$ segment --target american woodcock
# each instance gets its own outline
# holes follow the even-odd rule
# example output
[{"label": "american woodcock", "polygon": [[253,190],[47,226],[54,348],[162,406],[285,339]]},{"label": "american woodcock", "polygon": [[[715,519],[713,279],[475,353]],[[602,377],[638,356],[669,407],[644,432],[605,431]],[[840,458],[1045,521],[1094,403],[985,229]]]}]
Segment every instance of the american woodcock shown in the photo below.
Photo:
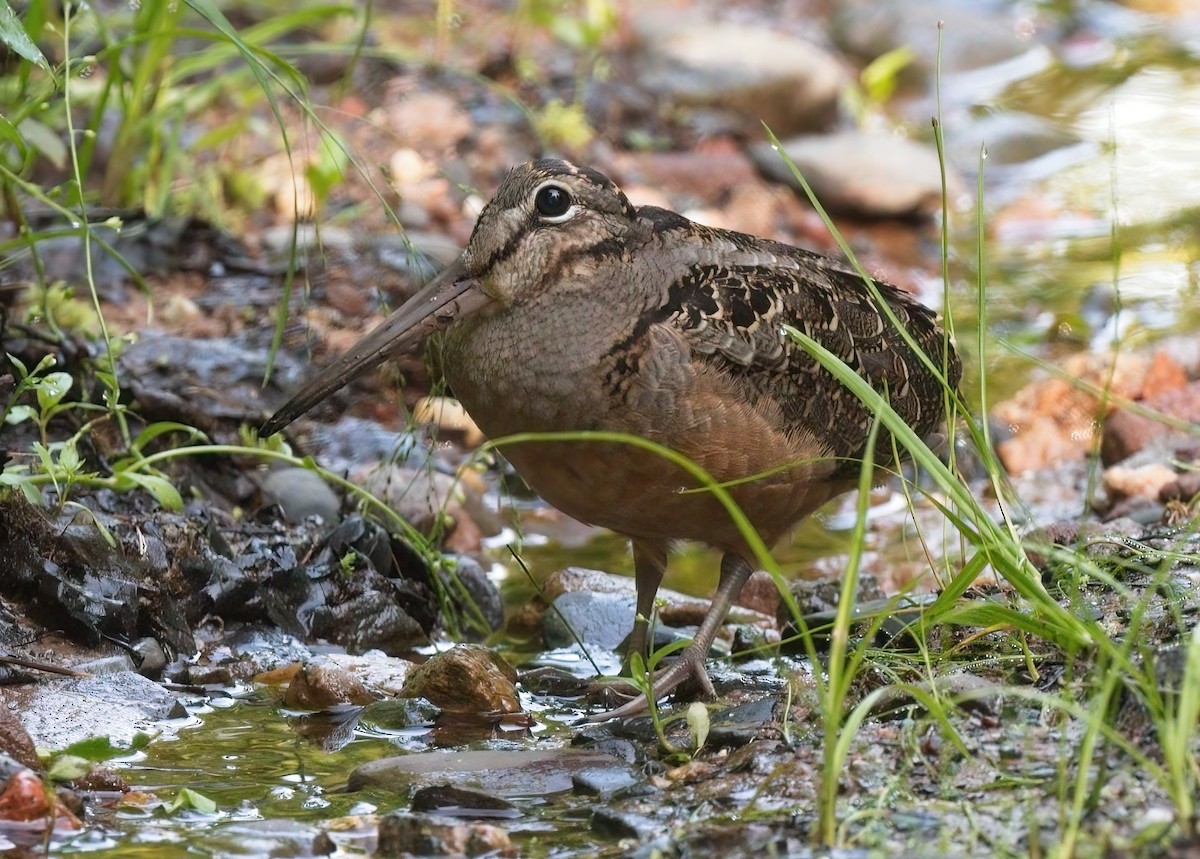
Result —
[{"label": "american woodcock", "polygon": [[[291,399],[263,427],[264,435],[278,431],[349,380],[443,329],[442,369],[451,388],[486,435],[494,439],[525,432],[614,431],[650,440],[685,456],[723,484],[769,546],[791,526],[857,482],[873,415],[782,330],[791,324],[826,347],[889,399],[895,411],[920,435],[932,435],[944,421],[944,389],[958,384],[961,364],[930,310],[896,287],[876,281],[877,290],[942,376],[921,360],[882,311],[863,279],[844,263],[798,248],[736,232],[707,228],[658,207],[634,207],[614,183],[596,170],[557,160],[542,160],[514,167],[482,211],[463,255]],[[752,551],[725,508],[686,471],[648,450],[612,440],[522,442],[503,447],[504,454],[535,492],[570,516],[625,535],[632,541],[638,610],[629,650],[644,651],[648,625],[672,540],[698,540],[724,552],[715,598],[692,643],[653,679],[655,695],[661,697],[692,676],[712,695],[703,661],[720,625],[752,570]],[[876,448],[880,465],[892,464],[892,444],[882,433]],[[635,713],[647,705],[641,697],[602,717]]]}]

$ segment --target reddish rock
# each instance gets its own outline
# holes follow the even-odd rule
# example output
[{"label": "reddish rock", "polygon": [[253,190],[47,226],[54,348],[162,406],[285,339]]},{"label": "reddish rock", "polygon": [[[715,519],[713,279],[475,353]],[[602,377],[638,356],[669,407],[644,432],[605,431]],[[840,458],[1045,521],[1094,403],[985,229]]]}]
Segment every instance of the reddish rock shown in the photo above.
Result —
[{"label": "reddish rock", "polygon": [[339,667],[318,662],[307,663],[294,677],[285,692],[284,702],[286,706],[300,709],[321,710],[345,703],[364,705],[374,702],[376,698],[353,674]]},{"label": "reddish rock", "polygon": [[778,613],[781,601],[780,593],[774,579],[770,574],[764,571],[756,571],[749,579],[736,599],[736,604],[743,607],[760,613],[769,617],[774,617]]},{"label": "reddish rock", "polygon": [[1160,462],[1139,467],[1111,466],[1103,472],[1103,480],[1106,488],[1115,499],[1124,498],[1139,498],[1158,499],[1165,486],[1176,483],[1176,472],[1170,467]]},{"label": "reddish rock", "polygon": [[8,780],[0,794],[0,820],[27,822],[52,818],[55,829],[77,830],[83,827],[76,816],[53,794],[32,770],[18,770]]},{"label": "reddish rock", "polygon": [[[1101,414],[1101,402],[1086,389],[1107,389],[1113,404],[1124,400],[1141,401],[1152,407],[1181,410],[1177,415],[1193,421],[1200,417],[1200,392],[1189,394],[1195,384],[1179,387],[1184,368],[1166,353],[1151,355],[1142,353],[1100,354],[1082,353],[1065,360],[1062,369],[1068,378],[1058,376],[1029,383],[1011,398],[995,405],[991,416],[1012,435],[997,445],[997,452],[1010,473],[1030,471],[1062,462],[1083,459],[1093,448]],[[1107,451],[1101,451],[1105,462],[1111,465],[1141,447],[1158,431],[1139,422],[1125,423],[1135,416],[1118,417],[1119,412],[1107,418],[1109,428],[1116,422],[1116,430],[1105,429]],[[1119,434],[1112,441],[1107,438],[1111,431]]]},{"label": "reddish rock", "polygon": [[0,701],[0,751],[7,754],[19,763],[34,770],[39,770],[43,767],[37,754],[34,742],[17,717]]},{"label": "reddish rock", "polygon": [[1164,502],[1171,501],[1178,501],[1189,502],[1200,494],[1200,471],[1190,470],[1179,474],[1174,482],[1163,486],[1158,499]]},{"label": "reddish rock", "polygon": [[479,645],[459,645],[449,650],[435,655],[408,675],[402,690],[403,697],[424,697],[447,713],[521,713],[521,706],[516,689],[516,671],[495,652]]},{"label": "reddish rock", "polygon": [[[1123,409],[1111,415],[1105,423],[1101,447],[1101,459],[1107,465],[1119,462],[1149,445],[1170,435],[1177,435],[1182,441],[1188,435],[1162,421]],[[1180,388],[1168,389],[1142,404],[1148,407],[1169,417],[1195,424],[1200,424],[1200,380]]]}]

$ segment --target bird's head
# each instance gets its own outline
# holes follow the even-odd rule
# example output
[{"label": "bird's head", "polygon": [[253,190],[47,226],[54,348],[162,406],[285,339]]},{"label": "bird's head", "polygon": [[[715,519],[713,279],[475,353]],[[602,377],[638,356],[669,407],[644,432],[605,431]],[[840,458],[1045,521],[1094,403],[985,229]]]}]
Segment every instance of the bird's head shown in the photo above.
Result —
[{"label": "bird's head", "polygon": [[598,261],[605,255],[620,254],[623,240],[637,217],[635,209],[617,186],[607,177],[593,169],[558,160],[545,159],[513,167],[480,215],[462,258],[464,271],[479,281],[483,291],[495,301],[509,305],[560,280],[565,266],[574,262]]},{"label": "bird's head", "polygon": [[597,262],[606,255],[623,253],[622,240],[636,221],[636,211],[616,185],[598,171],[563,161],[545,159],[513,167],[480,215],[469,243],[461,256],[296,394],[262,426],[263,436],[275,433],[342,386],[396,354],[409,350],[427,335],[473,313],[494,311],[497,307],[513,305],[559,281],[567,264]]}]

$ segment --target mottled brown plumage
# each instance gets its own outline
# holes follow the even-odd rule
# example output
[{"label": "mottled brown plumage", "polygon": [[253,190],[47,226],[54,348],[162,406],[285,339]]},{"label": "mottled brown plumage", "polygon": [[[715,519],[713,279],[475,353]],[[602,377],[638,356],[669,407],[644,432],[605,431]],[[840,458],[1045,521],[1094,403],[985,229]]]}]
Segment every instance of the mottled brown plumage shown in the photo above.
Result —
[{"label": "mottled brown plumage", "polygon": [[[734,482],[729,491],[767,543],[775,542],[792,524],[855,484],[872,417],[862,404],[781,330],[784,324],[795,326],[836,354],[880,392],[919,435],[933,434],[944,420],[942,384],[881,312],[866,284],[851,268],[827,257],[749,235],[702,227],[674,213],[653,207],[635,208],[612,182],[594,170],[547,159],[514,168],[481,214],[461,260],[315,380],[263,428],[274,432],[348,379],[437,329],[444,329],[443,369],[453,391],[489,438],[519,433],[588,430],[616,431],[651,440],[686,456],[721,482]],[[609,440],[508,444],[503,452],[536,492],[569,515],[629,536],[634,548],[639,617],[630,648],[645,648],[646,625],[672,540],[699,540],[725,552],[717,596],[692,646],[654,681],[659,695],[693,675],[711,692],[702,662],[719,625],[751,571],[751,550],[723,507],[685,471],[648,451]],[[883,299],[936,366],[945,362],[944,381],[956,386],[961,368],[930,310],[893,286],[876,283]],[[887,465],[893,446],[881,437],[878,461]],[[637,700],[616,712],[634,712],[646,703]]]}]

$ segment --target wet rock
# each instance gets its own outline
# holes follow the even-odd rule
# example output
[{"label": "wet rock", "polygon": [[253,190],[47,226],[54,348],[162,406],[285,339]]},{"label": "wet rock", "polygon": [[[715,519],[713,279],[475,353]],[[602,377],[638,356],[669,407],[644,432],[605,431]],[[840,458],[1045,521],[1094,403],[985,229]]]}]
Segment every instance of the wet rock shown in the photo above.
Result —
[{"label": "wet rock", "polygon": [[432,725],[441,714],[440,708],[423,698],[398,698],[390,700],[377,701],[366,706],[360,715],[361,722],[373,725],[381,729],[395,731]]},{"label": "wet rock", "polygon": [[468,555],[452,556],[446,568],[439,569],[439,574],[453,601],[466,622],[468,629],[484,637],[500,629],[504,623],[504,604],[499,591],[480,564]]},{"label": "wet rock", "polygon": [[534,694],[568,697],[580,696],[584,694],[589,681],[558,667],[550,666],[542,666],[519,672],[519,680],[523,688]]},{"label": "wet rock", "polygon": [[131,789],[129,783],[110,766],[94,764],[85,775],[71,782],[71,788],[76,791],[88,791],[102,793],[128,793]]},{"label": "wet rock", "polygon": [[357,514],[351,514],[340,521],[328,535],[325,542],[325,548],[334,558],[343,558],[351,552],[370,561],[374,570],[384,576],[397,576],[403,574],[395,568],[393,560],[393,542],[388,533],[376,522]]},{"label": "wet rock", "polygon": [[[797,579],[789,583],[789,589],[802,615],[809,615],[821,612],[836,611],[840,600],[842,582],[837,579],[827,579],[811,580]],[[873,575],[859,572],[855,601],[859,603],[870,600],[887,599]],[[782,625],[791,622],[790,611],[786,604],[781,604],[779,620]]]},{"label": "wet rock", "polygon": [[436,619],[433,613],[435,603],[425,583],[408,579],[399,582],[381,575],[368,565],[361,566],[348,577],[342,565],[342,556],[336,555],[326,547],[305,567],[294,562],[276,567],[270,576],[270,587],[260,588],[259,593],[267,617],[288,633],[302,639],[324,639],[358,652],[377,649],[394,655],[428,642],[428,632]]},{"label": "wet rock", "polygon": [[301,664],[312,658],[312,652],[295,637],[272,627],[242,626],[228,629],[224,635],[209,643],[205,649],[205,656],[209,662],[229,667],[233,676],[243,679],[249,679],[267,672]]},{"label": "wet rock", "polygon": [[228,666],[193,665],[188,667],[187,672],[188,685],[210,689],[231,686],[234,681],[234,674],[232,669]]},{"label": "wet rock", "polygon": [[336,474],[359,466],[373,465],[385,461],[395,461],[414,468],[426,467],[429,457],[429,452],[422,440],[412,432],[396,432],[374,421],[343,414],[333,424],[315,424],[309,439],[309,451],[327,468]]},{"label": "wet rock", "polygon": [[51,822],[55,830],[78,830],[82,828],[81,822],[43,782],[32,770],[22,769],[12,774],[0,791],[0,820],[22,822],[42,821]]},{"label": "wet rock", "polygon": [[590,768],[582,770],[572,777],[573,790],[576,794],[596,797],[602,801],[609,801],[616,795],[642,782],[630,770],[609,766],[600,768]]},{"label": "wet rock", "polygon": [[[782,141],[784,149],[813,189],[822,205],[830,211],[865,217],[909,217],[928,211],[941,204],[941,170],[935,148],[902,137],[853,131],[845,131],[826,135],[797,137]],[[749,152],[757,167],[769,178],[803,192],[785,162],[769,143],[750,146]],[[957,178],[948,177],[948,181],[957,184]]]},{"label": "wet rock", "polygon": [[640,84],[667,103],[716,108],[744,117],[745,127],[757,135],[759,122],[765,121],[780,135],[827,128],[837,119],[839,97],[848,77],[840,63],[816,44],[773,29],[728,23],[680,22],[677,12],[647,14],[639,7],[638,27],[641,54],[637,60]]},{"label": "wet rock", "polygon": [[424,697],[445,711],[452,713],[516,713],[521,711],[520,701],[515,687],[516,671],[498,655],[486,647],[474,645],[460,645],[437,654],[409,674],[402,691],[404,697]]},{"label": "wet rock", "polygon": [[310,516],[317,516],[327,523],[335,521],[342,505],[337,495],[317,473],[308,469],[296,467],[284,467],[273,470],[263,479],[262,490],[266,501],[279,507],[288,522],[298,523]]},{"label": "wet rock", "polygon": [[[1170,443],[1173,439],[1182,444],[1196,437],[1165,422],[1123,408],[1109,416],[1103,430],[1101,445],[1101,459],[1107,465],[1118,463],[1150,445]],[[1164,414],[1169,418],[1194,424],[1200,423],[1200,380],[1179,388],[1165,390],[1143,401],[1142,405]]]},{"label": "wet rock", "polygon": [[143,637],[134,643],[132,650],[138,661],[136,669],[140,674],[151,679],[156,679],[160,677],[167,664],[167,657],[161,645],[152,637]]},{"label": "wet rock", "polygon": [[661,832],[663,826],[661,822],[640,814],[616,809],[600,807],[593,811],[590,825],[592,830],[608,837],[622,839],[630,838],[643,840]]},{"label": "wet rock", "polygon": [[[18,764],[34,770],[40,770],[42,765],[37,753],[34,741],[14,713],[6,706],[0,706],[0,753]],[[12,774],[6,773],[0,767],[0,778]]]},{"label": "wet rock", "polygon": [[441,784],[421,788],[414,792],[410,805],[410,811],[418,813],[430,812],[445,816],[476,818],[513,818],[522,816],[522,812],[511,802],[486,792],[458,787],[448,784]]},{"label": "wet rock", "polygon": [[213,338],[197,339],[147,330],[140,332],[137,340],[123,349],[119,359],[122,383],[139,402],[141,415],[148,420],[175,420],[211,434],[218,430],[221,421],[241,421],[282,404],[286,392],[295,390],[307,375],[304,367],[282,351],[278,352],[270,386],[264,390],[262,384],[269,358],[267,346],[250,345],[239,338]]},{"label": "wet rock", "polygon": [[465,509],[467,494],[472,491],[470,485],[454,476],[429,469],[386,464],[354,471],[350,479],[383,501],[416,529],[425,534],[449,532],[457,526],[468,526],[473,521]]},{"label": "wet rock", "polygon": [[[577,620],[581,628],[595,629],[594,635],[603,635],[605,641],[612,641],[619,627],[625,629],[616,642],[621,642],[632,628],[637,587],[633,578],[577,567],[568,567],[551,575],[543,585],[543,597],[558,607],[563,597],[572,594],[584,595],[571,598],[561,605],[567,609],[567,617],[574,626]],[[659,627],[679,627],[698,626],[711,604],[709,600],[685,595],[669,589],[659,589],[657,596],[662,603],[658,608]],[[736,604],[727,616],[727,624],[747,623],[764,628],[775,628],[774,619]],[[601,602],[605,604],[606,615],[612,622],[602,627],[593,623]],[[554,640],[572,644],[575,638],[565,638],[556,631],[551,631]],[[543,619],[544,626],[562,622],[551,619],[552,611],[547,611]],[[622,604],[630,607],[623,621],[618,619]]]},{"label": "wet rock", "polygon": [[365,705],[375,701],[376,697],[351,673],[339,667],[318,661],[306,664],[298,671],[289,684],[284,696],[285,705],[294,709],[323,710],[339,704]]},{"label": "wet rock", "polygon": [[712,715],[710,719],[710,728],[706,746],[713,748],[739,748],[748,744],[756,739],[765,727],[779,725],[775,713],[779,702],[776,698],[768,696],[739,705]]},{"label": "wet rock", "polygon": [[136,667],[129,653],[121,652],[121,653],[103,656],[77,663],[73,666],[74,670],[91,675],[110,674],[125,671],[135,671]]},{"label": "wet rock", "polygon": [[613,651],[617,650],[632,631],[635,616],[636,602],[634,593],[610,593],[583,591],[575,591],[560,595],[543,616],[543,637],[547,648],[569,647],[578,640],[585,646],[598,647]]},{"label": "wet rock", "polygon": [[[106,635],[126,641],[137,637],[139,622],[139,584],[156,572],[137,550],[126,552],[124,545],[110,546],[86,512],[64,511],[55,521],[48,521],[44,513],[12,497],[0,503],[0,554],[7,559],[7,572],[0,586],[7,597],[35,600],[65,624],[81,626],[94,643]],[[98,516],[113,533],[117,524],[99,512]]]},{"label": "wet rock", "polygon": [[231,856],[292,857],[297,858],[329,855],[335,852],[335,846],[320,828],[297,820],[275,819],[236,821],[198,829],[192,836],[197,849],[211,855]]},{"label": "wet rock", "polygon": [[395,654],[422,645],[428,641],[427,631],[398,604],[393,594],[383,589],[372,589],[350,599],[314,611],[312,618],[312,635],[317,638],[326,638],[340,642],[351,652],[360,652],[376,649]]},{"label": "wet rock", "polygon": [[408,675],[415,667],[414,663],[405,659],[387,655],[381,651],[374,650],[359,654],[326,653],[322,658],[323,661],[350,673],[375,693],[387,696],[399,696]]},{"label": "wet rock", "polygon": [[101,734],[108,737],[114,744],[128,745],[136,733],[153,729],[154,723],[186,716],[186,711],[178,700],[157,684],[131,671],[89,677],[56,680],[40,684],[33,689],[15,693],[5,690],[3,694],[11,700],[18,693],[19,720],[37,745],[53,749],[64,748],[77,741]]},{"label": "wet rock", "polygon": [[569,792],[572,788],[572,776],[586,769],[625,768],[623,764],[602,753],[569,749],[525,749],[517,751],[487,750],[427,752],[380,759],[360,765],[349,776],[348,789],[353,791],[380,787],[403,795],[418,787],[447,782],[511,800],[530,798],[541,800],[549,795]]},{"label": "wet rock", "polygon": [[445,822],[432,816],[398,811],[386,815],[380,820],[377,847],[374,855],[385,859],[418,856],[479,856],[483,855],[514,856],[519,855],[504,829],[492,825],[477,823],[466,824]]}]

